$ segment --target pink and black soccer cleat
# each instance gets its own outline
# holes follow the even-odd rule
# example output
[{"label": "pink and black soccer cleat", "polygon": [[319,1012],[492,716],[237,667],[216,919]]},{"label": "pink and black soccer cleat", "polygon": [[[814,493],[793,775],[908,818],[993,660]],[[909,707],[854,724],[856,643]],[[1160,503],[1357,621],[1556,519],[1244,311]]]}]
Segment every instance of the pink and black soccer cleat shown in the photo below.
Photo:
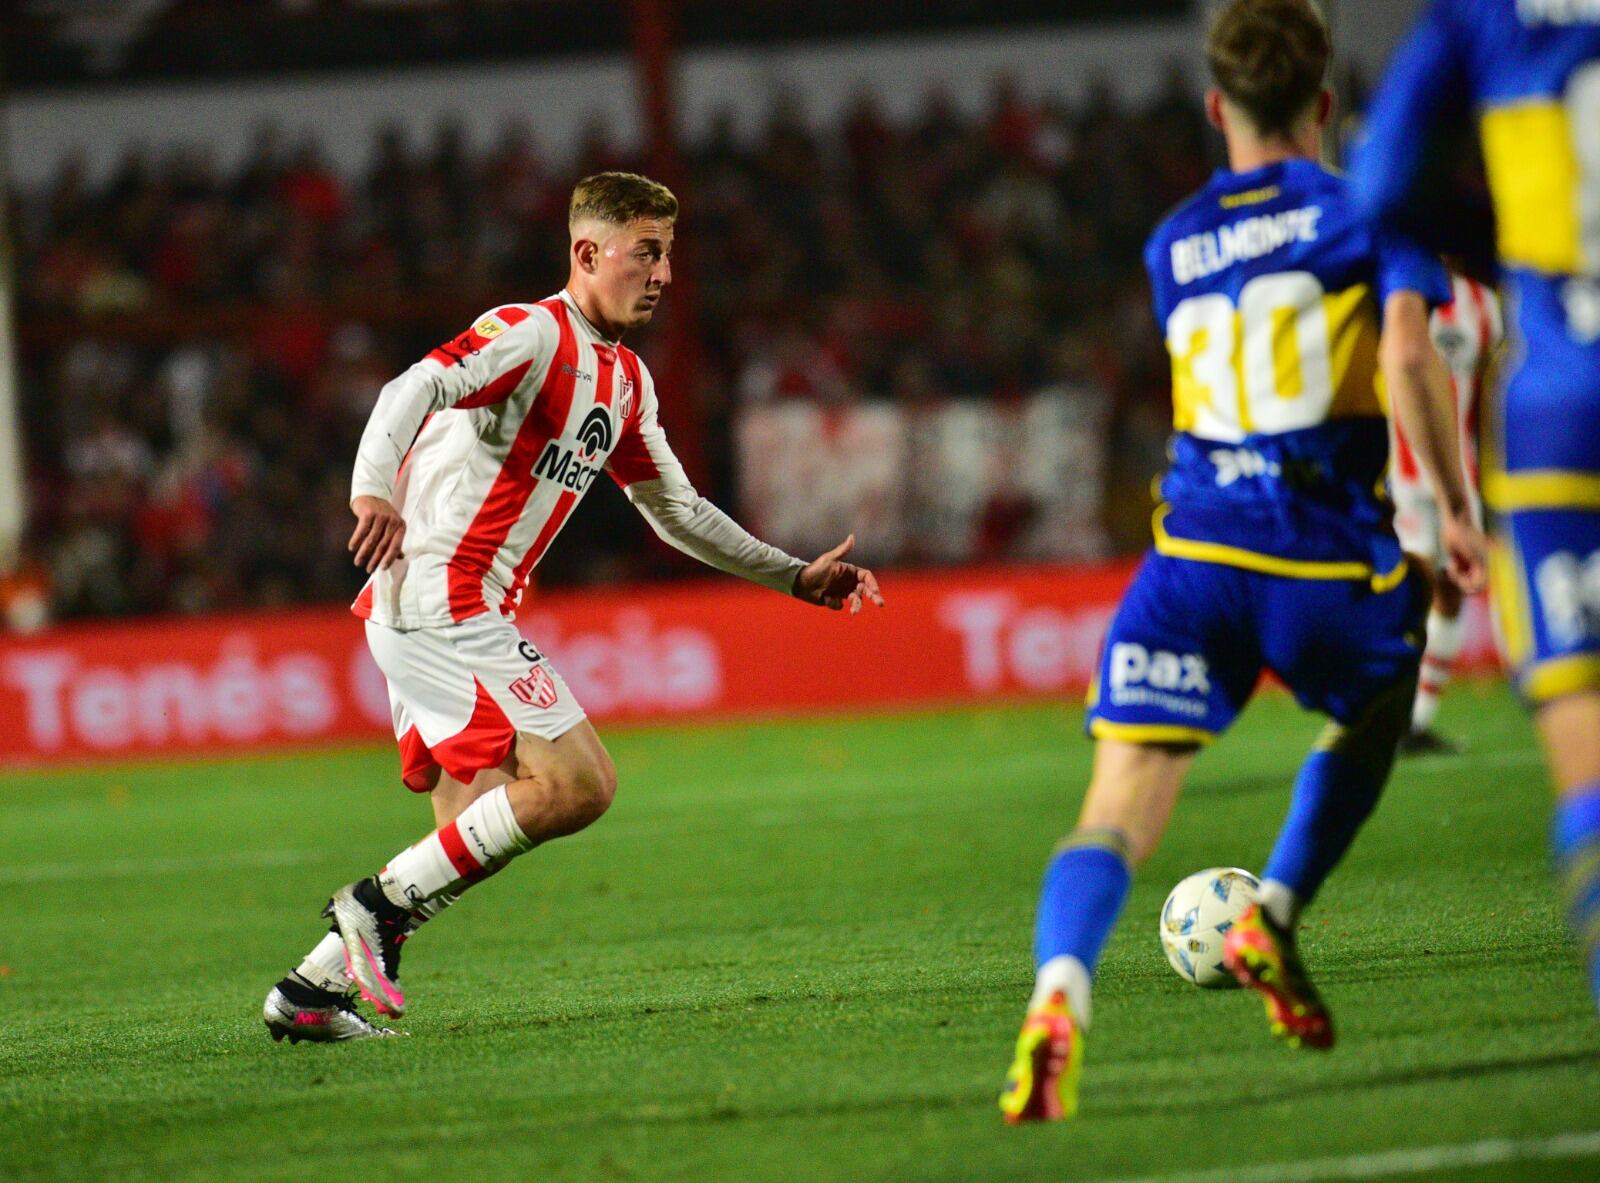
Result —
[{"label": "pink and black soccer cleat", "polygon": [[1335,1042],[1331,1016],[1299,960],[1292,935],[1278,927],[1257,904],[1252,906],[1227,933],[1224,942],[1224,963],[1241,984],[1263,996],[1272,1033],[1292,1046],[1329,1050]]},{"label": "pink and black soccer cleat", "polygon": [[396,1036],[399,1032],[372,1024],[355,1011],[348,996],[310,987],[288,977],[275,985],[266,997],[263,1008],[263,1020],[274,1041],[289,1040],[292,1045],[301,1041],[332,1042],[367,1038]]},{"label": "pink and black soccer cleat", "polygon": [[1068,1119],[1075,1114],[1083,1050],[1083,1034],[1063,994],[1058,992],[1027,1015],[1018,1038],[1015,1057],[998,1104],[1008,1124]]},{"label": "pink and black soccer cleat", "polygon": [[410,914],[389,902],[374,879],[366,879],[346,886],[335,893],[322,914],[332,918],[345,946],[347,971],[362,995],[382,1014],[398,1017],[403,1014],[406,1000],[398,982],[401,946],[409,933]]}]

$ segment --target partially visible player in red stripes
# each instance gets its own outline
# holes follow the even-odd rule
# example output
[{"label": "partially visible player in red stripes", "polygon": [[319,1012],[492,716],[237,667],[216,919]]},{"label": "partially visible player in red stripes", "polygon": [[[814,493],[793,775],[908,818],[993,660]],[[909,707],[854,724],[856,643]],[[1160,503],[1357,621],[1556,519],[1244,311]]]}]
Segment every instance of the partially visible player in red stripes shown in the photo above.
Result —
[{"label": "partially visible player in red stripes", "polygon": [[511,622],[527,578],[597,476],[608,472],[664,540],[712,566],[830,610],[883,602],[872,572],[845,561],[853,536],[810,564],[759,541],[696,492],[665,441],[652,376],[620,336],[648,322],[671,278],[670,255],[679,203],[666,187],[638,175],[610,172],[586,178],[575,188],[570,205],[570,275],[565,289],[544,301],[496,308],[383,387],[358,449],[350,505],[358,521],[349,548],[372,577],[354,604],[388,688],[405,785],[431,796],[437,829],[397,855],[378,874],[339,889],[325,910],[332,930],[268,995],[263,1015],[274,1038],[333,1040],[387,1034],[358,1014],[347,994],[351,980],[380,1013],[398,1017],[406,1007],[398,975],[400,946],[415,929],[518,854],[588,826],[606,811],[616,790],[616,769],[583,710],[550,662]]},{"label": "partially visible player in red stripes", "polygon": [[[1501,310],[1495,293],[1477,281],[1456,273],[1452,278],[1454,301],[1433,311],[1430,328],[1433,342],[1448,365],[1455,394],[1463,468],[1471,498],[1474,521],[1481,527],[1483,514],[1478,489],[1477,439],[1479,410],[1493,357],[1504,336]],[[1441,694],[1450,679],[1463,644],[1462,595],[1455,582],[1437,576],[1409,735],[1400,742],[1401,753],[1451,752],[1458,746],[1434,730]],[[1446,558],[1441,544],[1438,513],[1432,489],[1397,421],[1391,417],[1394,434],[1390,484],[1396,512],[1395,528],[1404,549],[1427,560],[1438,575]]]}]

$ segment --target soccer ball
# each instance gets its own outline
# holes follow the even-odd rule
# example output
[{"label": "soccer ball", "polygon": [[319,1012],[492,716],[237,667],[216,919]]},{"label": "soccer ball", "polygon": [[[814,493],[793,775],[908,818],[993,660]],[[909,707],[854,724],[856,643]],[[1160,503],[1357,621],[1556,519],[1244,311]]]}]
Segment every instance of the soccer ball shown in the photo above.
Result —
[{"label": "soccer ball", "polygon": [[1231,987],[1238,984],[1223,964],[1224,935],[1258,897],[1260,885],[1255,876],[1240,868],[1212,868],[1189,875],[1173,887],[1160,913],[1159,932],[1162,947],[1173,970],[1190,983],[1207,988]]}]

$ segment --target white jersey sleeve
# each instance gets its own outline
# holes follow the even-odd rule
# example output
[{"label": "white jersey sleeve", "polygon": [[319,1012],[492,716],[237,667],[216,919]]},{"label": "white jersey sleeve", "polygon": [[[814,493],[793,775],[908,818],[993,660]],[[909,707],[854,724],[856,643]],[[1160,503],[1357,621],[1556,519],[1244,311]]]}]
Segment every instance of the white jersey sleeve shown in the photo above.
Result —
[{"label": "white jersey sleeve", "polygon": [[608,461],[608,470],[661,540],[709,566],[785,593],[792,592],[796,575],[805,562],[754,537],[696,491],[668,443],[659,422],[659,405],[650,373],[639,363],[639,406],[636,415],[629,418]]},{"label": "white jersey sleeve", "polygon": [[351,498],[368,494],[392,501],[400,465],[428,416],[442,410],[492,406],[507,399],[531,371],[541,372],[551,358],[557,341],[553,323],[548,316],[531,316],[525,306],[509,305],[485,314],[470,329],[438,347],[382,388],[358,446],[352,479]]}]

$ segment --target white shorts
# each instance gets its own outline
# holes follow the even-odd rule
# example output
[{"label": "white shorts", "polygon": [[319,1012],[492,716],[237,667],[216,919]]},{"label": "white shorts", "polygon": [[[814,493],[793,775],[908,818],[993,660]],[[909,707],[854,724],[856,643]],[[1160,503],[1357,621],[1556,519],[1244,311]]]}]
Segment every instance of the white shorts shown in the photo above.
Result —
[{"label": "white shorts", "polygon": [[500,616],[486,613],[449,627],[401,631],[367,621],[367,643],[387,682],[394,727],[402,762],[402,780],[415,792],[429,791],[436,767],[463,784],[483,770],[499,767],[511,752],[519,732],[553,741],[583,720],[586,715],[553,665],[511,623]]},{"label": "white shorts", "polygon": [[[1391,495],[1395,509],[1394,526],[1403,550],[1424,559],[1436,570],[1442,570],[1445,565],[1437,504],[1432,493],[1425,483],[1395,476],[1390,481]],[[1468,489],[1473,521],[1481,527],[1483,517],[1481,504],[1475,490]]]}]

